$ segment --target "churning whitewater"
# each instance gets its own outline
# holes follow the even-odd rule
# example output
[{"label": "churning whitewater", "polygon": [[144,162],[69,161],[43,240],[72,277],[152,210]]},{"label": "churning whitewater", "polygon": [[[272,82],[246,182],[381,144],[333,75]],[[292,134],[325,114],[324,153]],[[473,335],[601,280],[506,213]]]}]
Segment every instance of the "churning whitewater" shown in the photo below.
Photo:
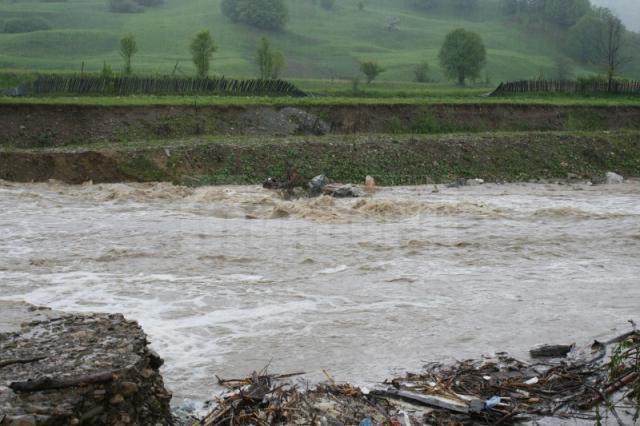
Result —
[{"label": "churning whitewater", "polygon": [[474,356],[503,349],[517,356],[536,343],[569,343],[628,330],[627,319],[640,320],[640,181],[633,181],[618,185],[496,184],[455,188],[427,186],[386,188],[361,199],[318,198],[285,201],[276,193],[256,187],[241,186],[189,188],[162,184],[124,184],[69,186],[57,183],[37,184],[0,183],[0,298],[19,300],[63,310],[117,312],[139,321],[151,338],[153,347],[166,359],[163,375],[174,394],[174,404],[185,398],[206,399],[214,389],[215,376],[238,377],[271,363],[271,370],[281,372],[306,371],[310,380],[320,379],[324,368],[338,379],[361,383],[380,381],[394,372],[419,369],[425,361]]}]

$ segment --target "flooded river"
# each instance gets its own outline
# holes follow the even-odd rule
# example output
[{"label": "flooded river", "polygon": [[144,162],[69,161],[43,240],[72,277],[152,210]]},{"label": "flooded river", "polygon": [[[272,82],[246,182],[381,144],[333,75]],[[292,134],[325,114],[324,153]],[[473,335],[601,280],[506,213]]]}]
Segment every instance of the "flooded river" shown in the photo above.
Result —
[{"label": "flooded river", "polygon": [[504,349],[522,357],[531,345],[544,342],[582,342],[628,330],[627,319],[640,320],[640,181],[605,186],[524,184],[488,185],[434,190],[433,186],[387,188],[363,199],[336,200],[327,198],[288,201],[258,187],[209,187],[193,189],[162,184],[101,185],[19,184],[0,182],[0,299],[18,299],[63,310],[119,312],[139,321],[166,362],[163,372],[178,404],[183,398],[204,399],[210,395],[217,376],[237,377],[270,364],[272,372],[308,371],[310,380],[321,379],[324,368],[338,379],[358,383],[375,382],[406,369],[417,370],[425,361],[469,357]]}]

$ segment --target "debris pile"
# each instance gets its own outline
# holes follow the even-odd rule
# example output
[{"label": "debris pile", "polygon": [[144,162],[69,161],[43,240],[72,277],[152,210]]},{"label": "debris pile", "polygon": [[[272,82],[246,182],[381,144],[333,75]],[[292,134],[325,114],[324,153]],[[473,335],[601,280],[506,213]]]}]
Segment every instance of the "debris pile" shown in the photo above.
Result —
[{"label": "debris pile", "polygon": [[577,348],[573,345],[548,345],[531,349],[533,362],[523,362],[501,353],[493,357],[459,362],[452,365],[428,364],[420,374],[411,374],[385,382],[378,389],[372,390],[337,383],[328,375],[329,381],[312,388],[286,380],[296,375],[269,375],[266,370],[241,380],[218,380],[228,390],[213,402],[210,413],[200,421],[203,426],[215,426],[299,424],[312,425],[343,424],[407,426],[424,424],[437,425],[509,425],[552,418],[562,423],[570,420],[592,425],[606,418],[614,419],[619,424],[635,424],[640,414],[640,332],[634,331],[605,342],[595,342],[587,347]]},{"label": "debris pile", "polygon": [[373,177],[369,176],[366,177],[364,189],[357,185],[349,184],[332,183],[325,175],[320,175],[316,176],[307,182],[294,170],[290,170],[285,179],[280,179],[273,177],[268,177],[263,183],[263,188],[282,191],[284,198],[301,197],[305,196],[310,197],[317,197],[323,195],[338,198],[356,198],[365,196],[367,192],[375,192],[375,181]]}]

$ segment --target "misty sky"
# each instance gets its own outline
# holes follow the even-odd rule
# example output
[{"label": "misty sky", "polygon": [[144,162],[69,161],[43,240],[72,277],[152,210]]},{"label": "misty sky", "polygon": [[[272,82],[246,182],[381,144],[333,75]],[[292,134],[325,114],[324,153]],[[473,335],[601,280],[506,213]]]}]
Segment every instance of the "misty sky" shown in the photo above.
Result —
[{"label": "misty sky", "polygon": [[609,8],[616,12],[630,29],[636,31],[640,31],[640,0],[592,0],[592,3]]}]

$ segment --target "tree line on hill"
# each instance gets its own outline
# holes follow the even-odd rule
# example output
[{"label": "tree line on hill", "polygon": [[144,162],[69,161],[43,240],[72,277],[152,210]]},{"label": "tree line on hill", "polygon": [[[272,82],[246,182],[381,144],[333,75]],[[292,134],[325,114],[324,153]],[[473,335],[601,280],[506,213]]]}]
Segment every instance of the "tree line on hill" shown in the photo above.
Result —
[{"label": "tree line on hill", "polygon": [[[522,25],[527,29],[538,31],[551,30],[560,35],[564,54],[583,64],[602,66],[610,84],[623,65],[631,59],[625,55],[624,45],[631,42],[640,45],[640,36],[627,31],[620,19],[607,9],[593,6],[589,0],[498,0],[499,10],[506,18]],[[222,13],[234,22],[249,25],[268,30],[281,30],[288,21],[287,3],[283,0],[222,0]],[[440,12],[462,15],[472,15],[480,7],[489,4],[489,0],[408,0],[412,6],[431,13]],[[571,62],[561,54],[555,58],[556,78],[562,79],[571,77]],[[369,82],[384,70],[373,61],[362,61],[361,69]],[[445,75],[463,83],[467,77],[476,78],[479,71],[467,72],[464,79],[453,73],[440,54],[440,59]],[[421,81],[428,80],[428,64],[422,63],[415,68],[416,80]],[[310,0],[315,4],[319,4],[327,10],[335,9],[335,0]],[[398,23],[387,26],[389,30],[397,30]],[[364,9],[364,1],[358,1],[359,10]]]},{"label": "tree line on hill", "polygon": [[[258,75],[261,80],[278,79],[286,63],[284,55],[281,51],[273,48],[267,38],[263,37],[260,42],[255,54],[255,60],[258,70]],[[198,33],[192,40],[189,47],[193,63],[196,69],[196,76],[199,78],[207,78],[209,74],[211,60],[218,47],[210,32],[205,30]],[[138,52],[138,47],[136,39],[133,34],[127,34],[121,38],[119,46],[119,52],[124,62],[123,71],[124,75],[129,76],[133,74],[133,68],[132,63],[134,55]],[[111,78],[114,74],[112,68],[105,62],[101,73],[103,78]]]},{"label": "tree line on hill", "polygon": [[[566,55],[583,64],[600,66],[604,71],[610,88],[621,67],[631,60],[624,49],[626,44],[636,43],[640,45],[640,39],[637,34],[628,31],[620,19],[608,9],[593,6],[589,0],[500,0],[501,9],[504,15],[532,30],[541,30],[550,29],[559,35],[562,49]],[[561,58],[556,58],[556,64],[559,75],[568,74],[561,70],[569,65]]]},{"label": "tree line on hill", "polygon": [[[620,19],[607,9],[593,6],[589,0],[402,0],[406,6],[429,14],[448,14],[472,16],[482,10],[495,12],[513,24],[522,26],[523,31],[546,32],[558,37],[562,54],[555,57],[555,71],[553,77],[557,79],[567,79],[572,77],[572,60],[587,65],[600,66],[610,83],[626,63],[630,61],[629,46],[636,45],[640,50],[640,35],[627,31]],[[445,76],[461,84],[468,80],[477,80],[486,61],[486,50],[479,35],[460,28],[448,35],[439,54],[439,61]],[[220,5],[223,15],[236,24],[252,26],[267,31],[282,31],[289,20],[288,0],[221,0]],[[284,53],[272,48],[265,37],[257,47],[256,61],[261,79],[274,78],[280,75],[285,65]],[[208,74],[210,59],[217,48],[210,34],[199,33],[189,48],[199,76]],[[165,0],[106,0],[110,10],[115,13],[139,13],[147,8],[161,6]],[[3,28],[4,32],[24,32],[51,29],[43,18],[29,20],[18,18],[6,21]],[[372,81],[385,70],[374,60],[361,60],[360,70],[366,77],[368,83]],[[333,11],[347,4],[346,0],[306,0],[328,11]],[[429,63],[423,62],[415,67],[415,80],[421,82],[431,81]],[[131,73],[131,58],[138,48],[128,50],[129,54],[124,54],[121,45],[121,53],[125,61],[125,73]],[[400,18],[390,17],[385,28],[391,31],[399,31]],[[367,0],[349,0],[349,7],[356,7],[361,11],[366,8]],[[485,80],[489,83],[489,76],[486,72]]]}]

